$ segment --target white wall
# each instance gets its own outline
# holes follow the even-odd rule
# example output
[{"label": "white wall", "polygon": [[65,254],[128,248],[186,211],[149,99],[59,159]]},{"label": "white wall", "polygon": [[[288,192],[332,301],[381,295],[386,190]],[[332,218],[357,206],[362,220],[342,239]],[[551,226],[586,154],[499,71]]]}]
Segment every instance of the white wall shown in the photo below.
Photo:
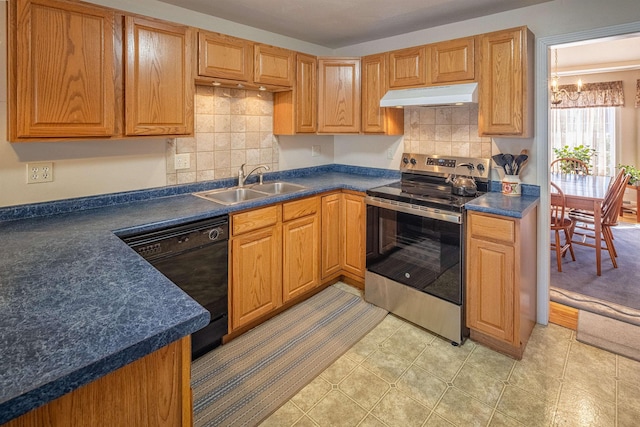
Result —
[{"label": "white wall", "polygon": [[[335,137],[335,145],[334,149],[335,157],[335,163],[367,167],[394,169],[398,169],[403,151],[403,136],[357,135],[350,136],[343,135]],[[389,150],[391,150],[391,158],[389,158]]]},{"label": "white wall", "polygon": [[[331,164],[335,162],[334,141],[334,137],[327,135],[320,136],[314,135],[297,135],[295,136],[278,136],[280,170],[286,170]],[[314,146],[318,147],[317,152],[317,156],[312,156],[312,150]]]}]

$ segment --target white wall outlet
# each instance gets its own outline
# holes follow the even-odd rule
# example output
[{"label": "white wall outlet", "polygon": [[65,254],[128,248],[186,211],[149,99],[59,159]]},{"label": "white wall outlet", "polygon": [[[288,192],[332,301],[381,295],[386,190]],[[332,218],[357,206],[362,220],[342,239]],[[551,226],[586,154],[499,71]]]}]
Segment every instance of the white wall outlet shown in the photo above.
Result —
[{"label": "white wall outlet", "polygon": [[393,148],[388,148],[387,151],[387,159],[393,159],[394,157],[394,152]]},{"label": "white wall outlet", "polygon": [[191,168],[190,163],[190,154],[188,153],[185,153],[181,154],[176,154],[175,157],[174,165],[176,170],[187,169]]},{"label": "white wall outlet", "polygon": [[312,145],[311,150],[311,156],[313,157],[317,157],[320,155],[321,151],[321,146],[319,145]]},{"label": "white wall outlet", "polygon": [[27,184],[41,183],[53,181],[53,162],[39,162],[37,163],[27,163]]}]

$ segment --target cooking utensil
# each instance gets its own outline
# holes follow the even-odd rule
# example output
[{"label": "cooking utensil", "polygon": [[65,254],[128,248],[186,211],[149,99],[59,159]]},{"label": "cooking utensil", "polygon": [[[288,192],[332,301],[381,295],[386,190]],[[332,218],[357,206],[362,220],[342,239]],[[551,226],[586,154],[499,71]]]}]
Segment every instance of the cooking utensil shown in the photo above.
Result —
[{"label": "cooking utensil", "polygon": [[516,157],[514,161],[515,164],[515,168],[514,175],[519,175],[520,170],[523,163],[528,159],[528,155],[524,154],[521,154]]},{"label": "cooking utensil", "polygon": [[492,158],[496,164],[500,167],[502,167],[506,174],[504,155],[502,154],[498,154],[493,156],[492,157]]},{"label": "cooking utensil", "polygon": [[507,153],[502,155],[505,162],[505,173],[509,175],[513,175],[514,173],[513,166],[514,156],[511,154]]}]

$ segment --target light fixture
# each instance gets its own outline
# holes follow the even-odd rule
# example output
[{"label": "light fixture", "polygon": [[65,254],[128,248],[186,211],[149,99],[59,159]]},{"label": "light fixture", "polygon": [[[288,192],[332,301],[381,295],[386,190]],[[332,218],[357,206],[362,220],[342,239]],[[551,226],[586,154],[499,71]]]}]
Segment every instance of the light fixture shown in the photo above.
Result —
[{"label": "light fixture", "polygon": [[266,87],[262,86],[260,86],[258,90],[261,91],[265,91],[267,90]]},{"label": "light fixture", "polygon": [[558,82],[559,78],[558,73],[558,53],[557,49],[554,49],[555,58],[554,67],[554,71],[552,75],[551,85],[550,89],[551,93],[551,104],[556,105],[560,104],[562,101],[561,93],[568,99],[572,101],[576,101],[580,97],[582,89],[582,83],[581,79],[578,80],[577,85],[577,92],[572,97],[566,89],[559,89],[559,85]]},{"label": "light fixture", "polygon": [[217,86],[215,87],[220,86],[221,86],[221,83],[216,81],[215,81],[213,83],[212,81],[212,86]]}]

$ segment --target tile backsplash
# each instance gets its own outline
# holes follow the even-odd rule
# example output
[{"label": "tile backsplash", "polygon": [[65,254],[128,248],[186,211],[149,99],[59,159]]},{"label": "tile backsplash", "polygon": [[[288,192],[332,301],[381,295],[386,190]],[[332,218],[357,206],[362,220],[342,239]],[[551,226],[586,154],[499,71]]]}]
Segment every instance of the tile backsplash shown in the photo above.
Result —
[{"label": "tile backsplash", "polygon": [[478,136],[478,104],[447,107],[407,107],[403,110],[405,114],[404,147],[405,152],[409,152],[421,154],[433,154],[466,157],[475,157],[490,158],[492,150],[491,138]]},{"label": "tile backsplash", "polygon": [[[245,169],[247,173],[254,167],[260,164],[267,164],[272,171],[277,171],[279,161],[277,140],[273,134],[273,93],[266,92],[203,86],[197,86],[195,98],[195,128],[194,137],[169,139],[167,143],[166,159],[167,185],[183,184],[236,176],[238,169],[243,163],[247,164]],[[175,170],[175,154],[188,153],[190,158],[190,169]]]}]

